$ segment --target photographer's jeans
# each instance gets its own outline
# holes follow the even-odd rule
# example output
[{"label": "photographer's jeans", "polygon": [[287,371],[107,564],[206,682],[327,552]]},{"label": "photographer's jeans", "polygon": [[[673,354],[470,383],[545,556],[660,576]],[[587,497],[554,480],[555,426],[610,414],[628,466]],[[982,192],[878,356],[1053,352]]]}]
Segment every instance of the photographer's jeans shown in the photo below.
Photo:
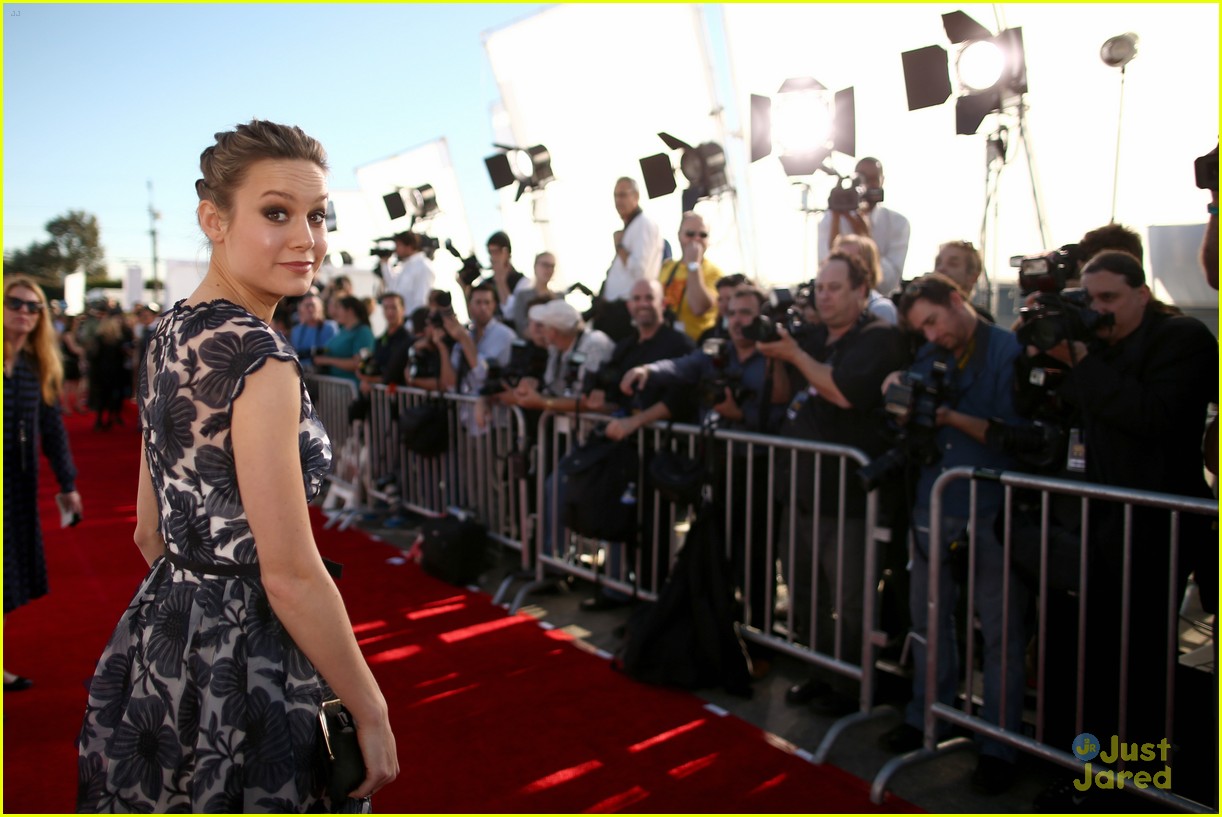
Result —
[{"label": "photographer's jeans", "polygon": [[[980,621],[984,641],[983,662],[983,706],[980,716],[991,723],[998,724],[1003,674],[1006,692],[1004,729],[1020,733],[1025,687],[1025,643],[1023,617],[1029,601],[1029,591],[1005,566],[1002,543],[996,538],[991,517],[978,523],[976,533],[975,611]],[[914,663],[913,698],[905,712],[906,723],[923,731],[926,690],[926,656],[925,639],[928,631],[929,543],[929,509],[917,507],[912,515],[916,541],[911,569],[910,611],[913,623],[913,653]],[[954,706],[959,687],[959,657],[954,615],[960,589],[953,577],[948,543],[967,527],[967,519],[946,516],[942,528],[943,557],[939,576],[937,702]],[[1017,755],[1014,748],[990,739],[977,738],[980,752],[1013,763]],[[1006,636],[1006,653],[1002,662],[1003,622]],[[974,627],[968,626],[968,637],[974,637]],[[1008,613],[1002,602],[1008,597]]]}]

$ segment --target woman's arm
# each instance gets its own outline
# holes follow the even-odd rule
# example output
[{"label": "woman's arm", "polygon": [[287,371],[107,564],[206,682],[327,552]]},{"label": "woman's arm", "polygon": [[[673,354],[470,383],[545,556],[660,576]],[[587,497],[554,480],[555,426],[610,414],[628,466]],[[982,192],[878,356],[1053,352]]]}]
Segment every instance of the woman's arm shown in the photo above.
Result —
[{"label": "woman's arm", "polygon": [[247,378],[244,391],[234,404],[231,434],[239,492],[256,545],[263,583],[271,607],[293,639],[353,714],[368,772],[365,780],[351,795],[365,797],[393,780],[398,773],[398,763],[385,700],[359,649],[340,594],[325,569],[312,534],[304,492],[298,440],[301,405],[299,379],[293,364],[273,359]]},{"label": "woman's arm", "polygon": [[140,454],[140,470],[137,495],[137,521],[133,538],[149,566],[164,553],[165,545],[159,529],[159,511],[144,444],[142,438]]}]

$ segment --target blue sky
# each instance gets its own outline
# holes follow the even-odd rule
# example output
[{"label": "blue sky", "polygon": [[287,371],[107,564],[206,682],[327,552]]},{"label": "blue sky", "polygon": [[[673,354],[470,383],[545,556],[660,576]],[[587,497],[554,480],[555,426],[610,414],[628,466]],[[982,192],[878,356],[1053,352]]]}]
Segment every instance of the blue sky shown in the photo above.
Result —
[{"label": "blue sky", "polygon": [[499,95],[480,35],[537,12],[542,5],[287,4],[283,5],[68,5],[6,4],[4,14],[4,242],[6,249],[45,239],[44,223],[68,209],[83,209],[98,216],[107,257],[147,265],[150,254],[148,181],[158,210],[160,258],[201,259],[201,240],[194,222],[193,180],[198,177],[198,157],[217,131],[256,117],[295,123],[323,142],[331,159],[333,188],[356,188],[353,168],[446,136],[474,236],[483,236],[498,228],[497,202],[481,160],[493,150],[489,108]]}]

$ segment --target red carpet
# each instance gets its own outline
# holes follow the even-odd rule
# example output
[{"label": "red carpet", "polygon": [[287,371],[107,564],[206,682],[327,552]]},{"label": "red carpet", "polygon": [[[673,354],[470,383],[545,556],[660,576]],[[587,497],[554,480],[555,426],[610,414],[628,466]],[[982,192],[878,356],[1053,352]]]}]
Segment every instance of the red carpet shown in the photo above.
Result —
[{"label": "red carpet", "polygon": [[[437,582],[413,565],[386,562],[400,553],[357,532],[324,531],[316,524],[316,535],[324,554],[346,565],[340,585],[359,639],[391,706],[402,770],[400,779],[374,797],[377,812],[679,812],[690,813],[916,811],[895,798],[881,808],[871,805],[866,783],[834,768],[815,766],[775,744],[776,740],[738,718],[713,714],[696,696],[636,684],[527,616],[508,617],[485,596]],[[129,427],[95,434],[81,417],[70,423],[87,521],[66,533],[54,525],[53,480],[45,473],[43,509],[52,593],[10,615],[5,627],[5,667],[36,680],[30,691],[4,696],[4,812],[64,812],[73,810],[76,774],[75,739],[84,705],[84,686],[105,641],[143,573],[143,562],[131,540],[139,442],[129,415]]]}]

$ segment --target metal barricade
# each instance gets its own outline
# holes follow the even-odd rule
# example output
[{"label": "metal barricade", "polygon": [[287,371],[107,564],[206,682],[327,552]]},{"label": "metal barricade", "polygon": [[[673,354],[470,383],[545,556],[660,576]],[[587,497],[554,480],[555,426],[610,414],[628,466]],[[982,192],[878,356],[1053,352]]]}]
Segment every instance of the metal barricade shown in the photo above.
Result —
[{"label": "metal barricade", "polygon": [[[865,491],[848,477],[848,463],[863,465],[869,461],[858,449],[760,434],[718,429],[708,439],[719,472],[713,492],[724,515],[726,554],[741,591],[743,616],[740,631],[745,638],[860,683],[859,709],[834,724],[814,754],[821,763],[845,729],[888,711],[873,707],[876,652],[887,640],[880,628],[877,601],[879,544],[890,540],[890,531],[875,524],[878,512],[877,490],[866,493],[864,519],[850,519],[845,510],[848,493]],[[536,477],[535,581],[522,588],[510,607],[516,610],[528,595],[564,575],[576,576],[645,600],[656,600],[690,521],[689,510],[665,501],[651,485],[647,471],[648,454],[664,447],[695,457],[702,432],[697,426],[656,424],[640,430],[632,440],[640,456],[635,507],[607,507],[607,514],[637,512],[641,537],[631,559],[625,557],[623,544],[590,539],[567,531],[561,518],[558,471],[562,457],[609,417],[594,414],[560,415],[545,413],[539,422],[540,457]],[[790,521],[799,499],[796,480],[779,481],[797,472],[800,457],[813,459],[815,476],[802,526]],[[776,617],[776,560],[785,564],[785,583],[791,603],[782,617]],[[844,625],[846,604],[860,604],[860,628],[850,632]],[[823,507],[824,479],[836,479],[838,507]],[[800,611],[793,602],[795,598],[807,600]],[[816,632],[826,634],[816,646]],[[857,573],[851,585],[846,576]],[[802,564],[801,576],[793,569]]]},{"label": "metal barricade", "polygon": [[[963,466],[945,471],[933,485],[930,504],[928,614],[924,714],[924,744],[921,749],[891,760],[879,772],[873,783],[872,800],[881,803],[891,777],[902,768],[967,746],[967,737],[938,741],[939,733],[952,724],[1082,774],[1087,752],[1076,745],[1085,735],[1089,743],[1091,724],[1083,720],[1087,698],[1088,614],[1100,598],[1114,598],[1118,590],[1120,607],[1118,668],[1090,667],[1092,672],[1117,686],[1107,691],[1109,705],[1115,691],[1117,742],[1124,746],[1131,680],[1127,669],[1142,647],[1132,632],[1134,598],[1144,592],[1160,603],[1166,593],[1166,655],[1149,655],[1155,671],[1165,670],[1165,700],[1146,704],[1157,708],[1168,748],[1174,745],[1176,670],[1184,556],[1181,538],[1185,516],[1217,520],[1217,501],[1006,472],[1001,473]],[[944,495],[949,484],[970,479],[971,510],[967,532],[967,619],[970,634],[975,617],[981,524],[992,524],[992,519],[977,519],[978,483],[983,479],[1004,485],[1001,544],[1002,588],[1011,589],[1016,562],[1016,490],[1039,492],[1038,573],[1033,595],[1038,599],[1037,666],[1033,735],[1007,727],[978,714],[974,637],[967,638],[961,693],[962,709],[937,699],[937,673],[940,650],[955,650],[955,644],[946,644],[937,624],[948,576],[943,567]],[[1054,552],[1077,580],[1066,592],[1077,600],[1076,683],[1073,693],[1074,749],[1082,751],[1083,757],[1044,741],[1048,725],[1045,721],[1049,690],[1047,674],[1049,628],[1064,624],[1048,620]],[[1122,542],[1108,542],[1122,549],[1118,588],[1090,561],[1092,503],[1116,503],[1107,509],[1122,518]],[[1211,812],[1217,810],[1164,789],[1147,774],[1143,785],[1133,785],[1133,772],[1125,772],[1123,759],[1115,769],[1105,767],[1097,772],[1112,784],[1130,779],[1126,790],[1170,808],[1193,812]],[[1075,548],[1052,535],[1056,526],[1049,513],[1054,498],[1071,498],[1080,503],[1080,526],[1073,534]],[[1147,540],[1134,542],[1135,515],[1154,511],[1166,512],[1165,534],[1169,547],[1164,566],[1160,554],[1140,560],[1147,572],[1143,575],[1134,569],[1135,548],[1145,548],[1151,554],[1163,523],[1145,515],[1140,530]],[[1003,617],[1000,678],[1006,678],[1009,624]],[[1008,695],[1024,695],[1024,690],[1007,689],[1003,679],[996,711],[1005,712]],[[1209,745],[1217,746],[1216,710],[1212,710],[1214,735]],[[1102,699],[1099,686],[1091,687]]]},{"label": "metal barricade", "polygon": [[308,392],[320,419],[330,439],[333,452],[341,451],[352,432],[352,425],[349,420],[349,407],[358,394],[357,384],[349,379],[306,373],[303,377]]}]

